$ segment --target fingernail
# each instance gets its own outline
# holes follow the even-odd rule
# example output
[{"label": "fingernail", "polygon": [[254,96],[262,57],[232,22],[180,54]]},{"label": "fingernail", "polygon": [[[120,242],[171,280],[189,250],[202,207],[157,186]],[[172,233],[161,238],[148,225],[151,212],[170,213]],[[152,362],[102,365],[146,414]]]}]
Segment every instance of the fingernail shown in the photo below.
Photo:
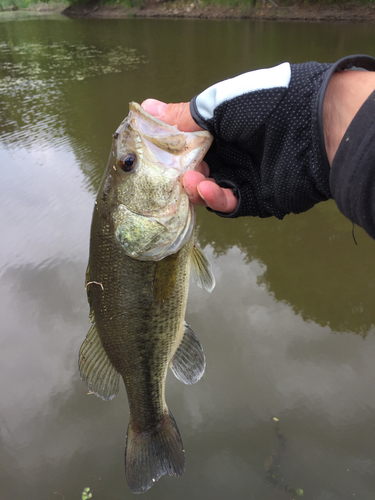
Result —
[{"label": "fingernail", "polygon": [[149,113],[154,116],[160,116],[165,110],[167,106],[167,104],[161,101],[155,100],[157,99],[153,99],[149,98],[151,99],[146,99],[142,104],[142,108]]},{"label": "fingernail", "polygon": [[200,190],[199,186],[198,184],[197,189],[198,193],[201,198],[206,202],[206,199],[205,198],[202,194]]},{"label": "fingernail", "polygon": [[157,104],[157,108],[158,114],[155,116],[159,116],[163,114],[166,109],[168,105],[169,104],[159,101],[158,106]]}]

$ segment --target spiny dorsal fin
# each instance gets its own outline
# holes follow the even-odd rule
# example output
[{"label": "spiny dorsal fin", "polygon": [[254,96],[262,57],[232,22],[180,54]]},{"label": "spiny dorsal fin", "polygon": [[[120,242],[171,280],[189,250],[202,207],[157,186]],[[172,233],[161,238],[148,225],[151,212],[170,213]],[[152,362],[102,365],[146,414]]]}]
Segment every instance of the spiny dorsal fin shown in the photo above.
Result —
[{"label": "spiny dorsal fin", "polygon": [[171,370],[179,380],[186,384],[193,384],[199,381],[205,370],[205,357],[201,343],[189,326],[185,322],[185,328],[182,340],[175,354],[170,363]]},{"label": "spiny dorsal fin", "polygon": [[81,377],[85,381],[87,388],[98,396],[105,400],[110,400],[116,395],[119,389],[119,380],[120,376],[111,363],[103,347],[98,333],[94,321],[80,349],[79,356],[79,368]]},{"label": "spiny dorsal fin", "polygon": [[215,280],[214,276],[212,272],[211,265],[204,253],[195,242],[191,255],[193,278],[200,287],[205,289],[210,292],[212,291],[215,285]]}]

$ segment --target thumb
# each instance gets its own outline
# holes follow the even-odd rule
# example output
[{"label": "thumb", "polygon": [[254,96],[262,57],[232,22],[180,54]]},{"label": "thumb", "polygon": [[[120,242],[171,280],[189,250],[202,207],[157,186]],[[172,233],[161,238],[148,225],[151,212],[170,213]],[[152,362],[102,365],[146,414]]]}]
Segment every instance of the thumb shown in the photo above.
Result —
[{"label": "thumb", "polygon": [[155,99],[148,99],[144,101],[143,101],[141,105],[143,109],[153,116],[158,117],[165,111],[165,109],[168,105],[168,104],[161,101],[159,101]]},{"label": "thumb", "polygon": [[164,122],[173,126],[177,125],[178,129],[185,132],[191,132],[204,130],[196,124],[191,115],[190,110],[190,102],[185,103],[169,104],[153,99],[148,99],[142,102],[142,108],[149,113]]}]

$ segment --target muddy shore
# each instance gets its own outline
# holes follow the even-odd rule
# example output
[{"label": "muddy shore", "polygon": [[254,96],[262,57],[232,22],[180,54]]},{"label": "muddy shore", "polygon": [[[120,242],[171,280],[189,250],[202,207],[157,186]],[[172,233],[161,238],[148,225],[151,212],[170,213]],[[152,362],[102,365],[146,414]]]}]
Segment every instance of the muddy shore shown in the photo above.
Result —
[{"label": "muddy shore", "polygon": [[149,0],[141,7],[128,8],[122,5],[104,6],[90,2],[85,5],[71,5],[63,11],[64,15],[74,18],[80,17],[91,18],[132,18],[136,17],[149,18],[191,18],[214,19],[248,19],[269,21],[273,20],[296,21],[331,21],[354,22],[375,22],[375,4],[371,5],[306,5],[297,0],[293,5],[285,6],[278,6],[269,0],[254,7],[203,6],[198,0],[183,0],[170,2],[166,1],[157,1]]}]

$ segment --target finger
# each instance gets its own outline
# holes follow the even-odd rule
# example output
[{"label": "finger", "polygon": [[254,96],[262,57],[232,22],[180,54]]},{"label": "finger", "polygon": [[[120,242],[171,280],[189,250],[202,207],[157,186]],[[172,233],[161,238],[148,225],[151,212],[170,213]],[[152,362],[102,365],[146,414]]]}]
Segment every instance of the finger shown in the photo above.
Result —
[{"label": "finger", "polygon": [[142,104],[143,109],[167,124],[174,126],[177,125],[178,129],[185,132],[191,132],[204,130],[196,124],[191,115],[190,110],[190,102],[173,104],[175,103],[168,104],[152,99],[147,99]]},{"label": "finger", "polygon": [[[205,175],[200,172],[194,171],[187,171],[183,178],[183,186],[185,190],[188,195],[190,201],[194,204],[203,205],[201,206],[206,206],[206,202],[202,198],[197,188],[199,184],[203,181],[207,181]],[[209,181],[210,182],[214,182],[213,180]]]},{"label": "finger", "polygon": [[197,186],[197,192],[201,199],[205,201],[208,207],[212,208],[213,210],[222,212],[226,213],[230,213],[234,212],[237,207],[238,203],[238,199],[233,193],[231,189],[223,188],[219,187],[215,182],[211,182],[208,180],[202,180]]},{"label": "finger", "polygon": [[205,177],[209,177],[210,171],[208,164],[204,161],[202,161],[195,169],[195,171],[200,173],[204,175]]},{"label": "finger", "polygon": [[168,105],[168,104],[161,101],[159,101],[155,99],[148,99],[144,101],[143,101],[141,105],[142,108],[150,114],[156,117],[160,116],[165,110],[165,109]]}]

